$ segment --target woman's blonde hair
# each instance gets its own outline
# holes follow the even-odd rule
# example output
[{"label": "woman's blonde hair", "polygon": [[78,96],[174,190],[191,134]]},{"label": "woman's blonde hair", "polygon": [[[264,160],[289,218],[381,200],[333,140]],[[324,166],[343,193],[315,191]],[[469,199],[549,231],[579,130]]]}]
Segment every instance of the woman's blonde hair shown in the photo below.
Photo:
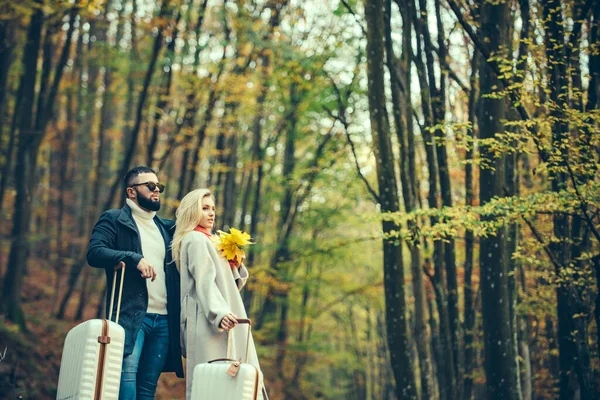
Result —
[{"label": "woman's blonde hair", "polygon": [[185,195],[181,201],[179,206],[176,211],[176,228],[172,243],[172,256],[176,264],[178,271],[180,267],[180,258],[181,244],[183,239],[186,234],[192,231],[198,226],[202,213],[202,200],[206,197],[214,198],[209,189],[201,188],[192,191]]}]

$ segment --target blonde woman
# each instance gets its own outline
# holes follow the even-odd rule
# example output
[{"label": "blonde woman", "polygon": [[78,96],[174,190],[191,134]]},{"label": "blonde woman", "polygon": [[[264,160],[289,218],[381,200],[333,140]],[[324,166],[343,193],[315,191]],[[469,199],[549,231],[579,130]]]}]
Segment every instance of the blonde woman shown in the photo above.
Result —
[{"label": "blonde woman", "polygon": [[[181,349],[186,358],[186,398],[190,400],[191,390],[191,378],[194,368],[197,364],[224,357],[227,353],[227,330],[231,336],[230,359],[245,358],[248,329],[247,325],[237,326],[237,318],[248,318],[239,292],[248,279],[248,271],[244,265],[235,263],[231,264],[220,253],[211,240],[216,213],[213,195],[208,189],[195,189],[183,198],[176,212],[176,229],[172,244],[172,254],[181,275]],[[248,360],[242,360],[260,368],[252,337],[249,343]],[[268,399],[263,386],[263,398]]]}]

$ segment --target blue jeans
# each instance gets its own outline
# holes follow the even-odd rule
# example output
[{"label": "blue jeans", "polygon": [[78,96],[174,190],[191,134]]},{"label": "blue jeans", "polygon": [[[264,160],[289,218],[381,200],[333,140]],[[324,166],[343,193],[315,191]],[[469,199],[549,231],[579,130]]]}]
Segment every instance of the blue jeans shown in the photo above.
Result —
[{"label": "blue jeans", "polygon": [[169,340],[167,315],[163,315],[147,313],[143,321],[137,336],[132,353],[123,359],[122,373],[119,394],[119,400],[154,399],[157,383],[167,357]]}]

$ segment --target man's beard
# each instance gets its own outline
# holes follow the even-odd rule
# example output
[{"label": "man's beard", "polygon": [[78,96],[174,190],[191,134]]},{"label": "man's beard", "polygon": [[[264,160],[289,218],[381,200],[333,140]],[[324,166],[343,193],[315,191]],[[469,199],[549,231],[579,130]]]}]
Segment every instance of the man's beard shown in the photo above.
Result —
[{"label": "man's beard", "polygon": [[160,203],[160,199],[155,201],[150,198],[146,198],[142,196],[138,196],[138,202],[141,208],[143,208],[150,211],[157,211],[159,210],[161,205]]}]

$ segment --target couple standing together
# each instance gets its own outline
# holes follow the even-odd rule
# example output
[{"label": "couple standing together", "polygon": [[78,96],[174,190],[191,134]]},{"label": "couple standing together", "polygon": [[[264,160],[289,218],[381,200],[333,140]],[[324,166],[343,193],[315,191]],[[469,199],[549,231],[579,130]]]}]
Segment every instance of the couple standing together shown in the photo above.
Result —
[{"label": "couple standing together", "polygon": [[[105,269],[108,283],[113,280],[113,267],[122,261],[126,264],[119,323],[125,329],[125,342],[119,399],[154,399],[160,372],[175,372],[178,377],[183,377],[182,354],[186,359],[186,398],[190,399],[192,371],[195,365],[226,356],[228,335],[231,335],[230,358],[237,359],[246,355],[247,324],[236,328],[238,318],[247,318],[240,292],[248,277],[248,271],[242,263],[229,263],[219,252],[210,239],[215,220],[214,198],[208,189],[197,189],[187,194],[182,200],[176,212],[176,221],[162,219],[155,214],[160,208],[160,194],[165,190],[153,169],[146,167],[136,167],[128,172],[124,178],[126,204],[123,208],[108,210],[101,215],[92,232],[86,260],[93,267]],[[260,369],[254,343],[250,340],[247,362]],[[106,306],[108,311],[110,300],[107,292]],[[263,398],[267,398],[263,387]]]}]

